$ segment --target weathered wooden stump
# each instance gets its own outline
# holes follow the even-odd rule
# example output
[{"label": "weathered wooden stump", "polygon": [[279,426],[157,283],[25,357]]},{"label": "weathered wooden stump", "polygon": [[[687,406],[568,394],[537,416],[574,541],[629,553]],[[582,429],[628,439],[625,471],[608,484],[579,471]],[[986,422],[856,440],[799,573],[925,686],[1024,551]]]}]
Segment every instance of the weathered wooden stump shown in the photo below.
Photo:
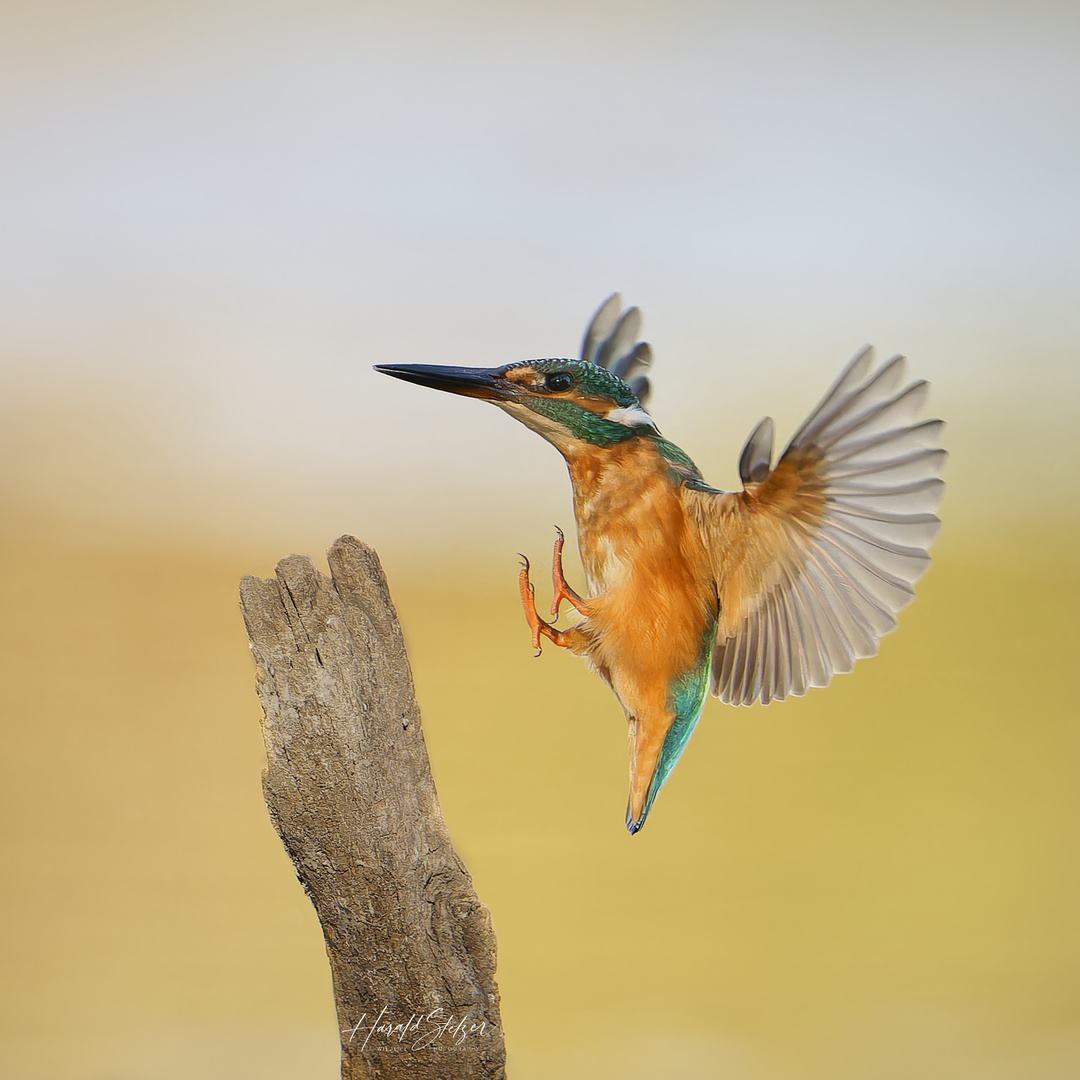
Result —
[{"label": "weathered wooden stump", "polygon": [[421,1080],[498,1080],[506,1075],[496,978],[496,943],[487,909],[478,900],[468,871],[455,851],[441,813],[431,773],[402,633],[376,551],[345,535],[328,552],[331,579],[318,572],[309,557],[293,555],[277,563],[275,581],[246,577],[241,584],[241,604],[257,668],[257,688],[264,710],[262,730],[269,762],[262,781],[269,814],[321,921],[331,966],[342,1045],[343,1079],[406,1078]]}]

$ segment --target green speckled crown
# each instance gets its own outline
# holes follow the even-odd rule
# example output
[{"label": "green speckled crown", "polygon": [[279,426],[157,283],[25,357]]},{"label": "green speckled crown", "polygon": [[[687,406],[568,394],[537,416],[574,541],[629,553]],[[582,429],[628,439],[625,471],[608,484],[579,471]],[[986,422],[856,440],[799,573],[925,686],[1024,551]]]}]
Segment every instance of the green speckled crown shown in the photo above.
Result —
[{"label": "green speckled crown", "polygon": [[573,378],[575,386],[583,394],[609,398],[620,408],[643,407],[629,385],[613,373],[590,362],[573,359],[537,359],[507,366],[511,368],[527,366],[542,374],[547,375],[565,371]]}]

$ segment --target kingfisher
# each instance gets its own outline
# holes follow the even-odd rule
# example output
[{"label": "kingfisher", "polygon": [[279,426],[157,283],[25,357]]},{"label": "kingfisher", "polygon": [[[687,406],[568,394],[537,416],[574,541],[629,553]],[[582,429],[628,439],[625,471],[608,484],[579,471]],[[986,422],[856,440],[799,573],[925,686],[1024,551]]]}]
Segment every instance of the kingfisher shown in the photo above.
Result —
[{"label": "kingfisher", "polygon": [[[858,350],[774,463],[774,421],[767,416],[753,429],[738,459],[742,490],[726,492],[707,484],[689,456],[664,436],[647,410],[653,350],[640,338],[641,314],[615,294],[602,304],[587,327],[579,358],[531,359],[488,369],[414,364],[377,366],[375,370],[409,382],[493,403],[552,444],[565,459],[571,480],[579,549],[588,588],[582,596],[565,580],[562,561],[564,534],[557,528],[552,560],[553,598],[550,623],[538,615],[528,560],[523,557],[518,589],[537,656],[543,639],[582,657],[613,691],[628,721],[630,769],[626,827],[637,834],[690,739],[710,692],[729,705],[767,704],[826,685],[834,674],[851,672],[856,659],[873,655],[929,565],[928,549],[940,526],[936,512],[943,489],[942,420],[915,420],[929,392],[926,380],[907,381],[904,357],[897,355],[876,366],[872,346]],[[556,629],[563,602],[580,614],[576,624]]]}]

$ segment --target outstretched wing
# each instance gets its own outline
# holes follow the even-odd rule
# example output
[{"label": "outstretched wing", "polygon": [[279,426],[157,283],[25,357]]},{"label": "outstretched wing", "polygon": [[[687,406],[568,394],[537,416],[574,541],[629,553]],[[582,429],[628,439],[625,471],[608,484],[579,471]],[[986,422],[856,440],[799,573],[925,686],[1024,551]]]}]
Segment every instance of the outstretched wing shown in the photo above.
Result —
[{"label": "outstretched wing", "polygon": [[642,317],[638,307],[631,307],[623,311],[620,293],[613,293],[596,311],[586,331],[581,350],[581,358],[609,370],[628,384],[642,405],[646,404],[650,391],[650,385],[646,373],[653,363],[650,344],[636,340],[641,330]]},{"label": "outstretched wing", "polygon": [[896,626],[896,613],[914,598],[913,586],[929,566],[928,548],[941,525],[935,514],[944,485],[940,477],[946,454],[940,447],[942,421],[913,422],[929,391],[925,380],[905,384],[905,359],[897,355],[873,371],[873,351],[869,346],[854,357],[772,468],[772,421],[766,419],[753,432],[739,461],[744,490],[734,494],[684,488],[686,505],[709,550],[718,593],[719,623],[712,661],[711,691],[729,704],[775,701],[827,683],[833,674],[851,671],[856,659],[876,654],[879,638]]}]

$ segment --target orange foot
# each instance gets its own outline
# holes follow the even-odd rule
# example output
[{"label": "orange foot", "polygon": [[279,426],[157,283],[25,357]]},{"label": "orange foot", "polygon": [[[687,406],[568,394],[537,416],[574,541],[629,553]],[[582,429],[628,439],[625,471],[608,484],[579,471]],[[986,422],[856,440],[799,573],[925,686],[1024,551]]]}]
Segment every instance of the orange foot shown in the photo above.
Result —
[{"label": "orange foot", "polygon": [[563,648],[570,648],[580,632],[573,628],[564,631],[556,629],[539,617],[535,605],[534,588],[529,579],[529,560],[522,554],[523,566],[519,576],[519,588],[526,619],[532,633],[532,643],[538,657],[541,653],[540,636],[545,636],[556,645]]},{"label": "orange foot", "polygon": [[554,545],[552,570],[554,595],[551,613],[552,617],[557,619],[559,615],[559,609],[562,601],[566,600],[582,615],[587,617],[591,612],[588,603],[568,585],[564,577],[562,561],[562,555],[565,539],[562,529],[556,526],[557,537]]}]

